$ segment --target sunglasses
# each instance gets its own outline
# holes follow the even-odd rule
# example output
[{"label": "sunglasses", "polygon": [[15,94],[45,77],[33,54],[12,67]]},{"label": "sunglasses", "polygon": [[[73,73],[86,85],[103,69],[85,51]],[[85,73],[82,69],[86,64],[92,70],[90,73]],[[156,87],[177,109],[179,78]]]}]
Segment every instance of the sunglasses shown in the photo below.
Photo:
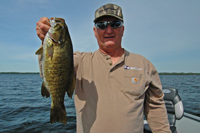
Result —
[{"label": "sunglasses", "polygon": [[123,24],[123,22],[121,21],[102,21],[95,23],[95,27],[99,28],[100,29],[106,29],[110,23],[111,28],[113,29],[121,27]]}]

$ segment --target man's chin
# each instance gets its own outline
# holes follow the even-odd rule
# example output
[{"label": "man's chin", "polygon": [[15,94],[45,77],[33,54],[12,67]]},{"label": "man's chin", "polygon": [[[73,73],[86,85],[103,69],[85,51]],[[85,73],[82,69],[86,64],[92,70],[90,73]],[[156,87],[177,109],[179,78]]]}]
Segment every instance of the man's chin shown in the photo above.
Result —
[{"label": "man's chin", "polygon": [[106,41],[104,44],[108,46],[114,46],[116,43],[114,41],[108,40],[110,41]]}]

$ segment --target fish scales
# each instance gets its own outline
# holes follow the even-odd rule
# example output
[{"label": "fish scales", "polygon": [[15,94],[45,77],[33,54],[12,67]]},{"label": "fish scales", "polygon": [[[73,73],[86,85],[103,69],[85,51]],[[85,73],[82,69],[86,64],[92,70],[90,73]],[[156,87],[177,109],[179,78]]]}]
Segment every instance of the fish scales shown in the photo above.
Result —
[{"label": "fish scales", "polygon": [[68,96],[71,98],[73,94],[75,82],[74,72],[73,59],[73,49],[72,44],[68,30],[67,26],[62,18],[51,18],[50,20],[51,26],[44,40],[43,47],[37,51],[36,50],[36,54],[42,54],[43,58],[42,68],[44,80],[42,86],[41,90],[42,96],[50,97],[48,96],[51,95],[51,98],[52,102],[51,104],[50,123],[59,122],[66,124],[67,123],[67,119],[66,114],[64,103],[65,92],[67,91]]}]

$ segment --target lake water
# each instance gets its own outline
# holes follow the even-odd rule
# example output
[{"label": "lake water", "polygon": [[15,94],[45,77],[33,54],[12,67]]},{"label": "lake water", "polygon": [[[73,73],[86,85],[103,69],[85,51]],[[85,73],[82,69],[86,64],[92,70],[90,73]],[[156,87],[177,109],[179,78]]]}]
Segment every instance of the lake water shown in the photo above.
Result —
[{"label": "lake water", "polygon": [[[65,106],[66,108],[68,121],[67,125],[62,124],[58,123],[51,124],[49,119],[50,115],[51,98],[43,98],[41,95],[41,88],[42,80],[38,74],[0,74],[0,132],[42,132],[46,133],[47,132],[57,132],[61,133],[63,132],[72,133],[76,133],[76,117],[73,99],[69,99],[66,95],[65,100]],[[180,95],[183,101],[185,111],[196,115],[200,116],[200,97],[199,99],[200,91],[200,75],[160,75],[163,86],[169,87],[173,87],[178,89]]]}]

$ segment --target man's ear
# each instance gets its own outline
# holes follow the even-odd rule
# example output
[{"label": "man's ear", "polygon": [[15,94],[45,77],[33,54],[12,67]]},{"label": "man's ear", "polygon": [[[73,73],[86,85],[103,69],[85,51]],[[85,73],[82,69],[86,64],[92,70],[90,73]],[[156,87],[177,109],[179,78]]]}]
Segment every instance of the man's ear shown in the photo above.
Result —
[{"label": "man's ear", "polygon": [[97,39],[97,34],[96,27],[93,27],[94,34]]}]

